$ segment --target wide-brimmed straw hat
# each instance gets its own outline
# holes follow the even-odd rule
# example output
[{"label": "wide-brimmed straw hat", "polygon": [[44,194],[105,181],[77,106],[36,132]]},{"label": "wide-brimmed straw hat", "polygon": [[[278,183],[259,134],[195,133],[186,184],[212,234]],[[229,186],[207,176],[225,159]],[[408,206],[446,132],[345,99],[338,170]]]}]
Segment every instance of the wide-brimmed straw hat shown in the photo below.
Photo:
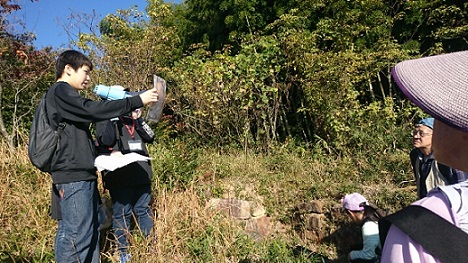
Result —
[{"label": "wide-brimmed straw hat", "polygon": [[392,75],[397,84],[406,96],[411,100],[419,107],[436,119],[443,122],[448,125],[468,133],[468,51],[463,51],[447,54],[439,55],[404,61],[395,65],[392,69]]}]

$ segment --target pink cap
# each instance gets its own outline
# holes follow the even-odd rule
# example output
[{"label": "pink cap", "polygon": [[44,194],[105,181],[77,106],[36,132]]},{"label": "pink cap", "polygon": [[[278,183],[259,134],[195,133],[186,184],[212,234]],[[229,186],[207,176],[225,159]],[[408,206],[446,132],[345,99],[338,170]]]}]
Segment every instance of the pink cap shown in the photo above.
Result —
[{"label": "pink cap", "polygon": [[367,204],[367,201],[361,194],[357,193],[353,193],[351,194],[347,194],[342,200],[342,202],[343,208],[352,211],[360,211],[364,210],[364,207],[359,205],[363,203],[363,202]]}]

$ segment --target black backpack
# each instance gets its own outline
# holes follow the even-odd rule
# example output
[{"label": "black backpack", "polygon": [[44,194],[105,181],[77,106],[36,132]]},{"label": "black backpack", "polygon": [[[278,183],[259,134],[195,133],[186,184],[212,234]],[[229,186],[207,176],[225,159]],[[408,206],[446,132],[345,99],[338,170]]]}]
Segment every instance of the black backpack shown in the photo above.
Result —
[{"label": "black backpack", "polygon": [[58,124],[57,130],[52,129],[47,116],[46,101],[47,91],[40,100],[34,116],[29,136],[28,155],[30,160],[34,166],[44,172],[51,172],[52,159],[56,152],[60,147],[60,135],[66,124],[62,122]]}]

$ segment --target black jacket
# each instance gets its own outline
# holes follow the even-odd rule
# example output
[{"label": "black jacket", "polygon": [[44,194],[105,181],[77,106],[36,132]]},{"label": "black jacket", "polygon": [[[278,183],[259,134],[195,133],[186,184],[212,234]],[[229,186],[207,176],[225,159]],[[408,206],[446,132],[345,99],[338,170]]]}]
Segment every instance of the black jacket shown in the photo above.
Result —
[{"label": "black jacket", "polygon": [[[118,120],[112,121],[109,120],[97,123],[96,128],[96,138],[99,145],[100,153],[107,154],[114,150],[120,151],[124,154],[134,152],[145,156],[149,156],[145,143],[152,143],[154,139],[154,133],[150,127],[140,118],[134,120],[129,116],[120,116]],[[127,165],[113,171],[104,171],[103,174],[104,187],[108,189],[137,186],[151,183],[152,171],[150,161],[139,161]],[[139,149],[130,149],[129,144],[130,141],[139,142]]]},{"label": "black jacket", "polygon": [[46,100],[47,113],[51,124],[54,128],[60,122],[65,122],[65,127],[61,134],[60,145],[53,159],[52,168],[52,177],[53,183],[65,183],[88,180],[96,180],[97,178],[94,162],[96,155],[96,151],[89,128],[90,123],[109,119],[130,112],[134,109],[142,107],[143,104],[139,96],[131,97],[120,100],[110,101],[94,101],[81,96],[78,91],[65,82],[57,82],[49,89]]}]

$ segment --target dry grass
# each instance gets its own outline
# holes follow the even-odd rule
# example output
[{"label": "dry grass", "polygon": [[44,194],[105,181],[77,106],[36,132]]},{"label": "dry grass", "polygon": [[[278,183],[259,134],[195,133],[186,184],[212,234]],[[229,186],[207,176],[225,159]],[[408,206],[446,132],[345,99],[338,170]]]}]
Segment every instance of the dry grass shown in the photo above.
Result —
[{"label": "dry grass", "polygon": [[0,188],[0,197],[2,201],[2,206],[0,206],[0,222],[1,226],[0,237],[0,252],[11,254],[10,257],[20,261],[29,261],[36,257],[45,258],[49,255],[50,256],[53,245],[53,236],[55,232],[55,222],[48,217],[50,198],[50,179],[48,174],[40,173],[30,165],[25,148],[18,148],[16,152],[12,153],[8,151],[6,146],[2,145],[0,154],[2,161],[1,165]]},{"label": "dry grass", "polygon": [[[162,191],[153,198],[157,201],[153,204],[153,210],[158,212],[155,220],[154,231],[149,237],[145,239],[135,235],[130,239],[131,245],[129,251],[136,262],[186,262],[190,259],[206,259],[205,257],[211,258],[217,262],[227,262],[231,256],[227,255],[237,241],[238,234],[242,234],[242,227],[238,223],[211,209],[207,208],[193,190],[193,188],[183,192],[170,192]],[[115,263],[116,258],[115,251],[104,252],[104,257]],[[200,250],[200,254],[195,253]]]},{"label": "dry grass", "polygon": [[[289,261],[297,262],[287,249],[288,245],[298,244],[333,258],[338,259],[337,248],[332,244],[312,242],[297,235],[290,226],[291,211],[299,203],[313,199],[321,199],[328,210],[339,204],[339,199],[345,192],[358,191],[382,206],[393,209],[411,202],[413,197],[412,188],[404,188],[394,181],[395,177],[408,177],[407,171],[384,171],[383,175],[366,183],[365,179],[359,177],[359,167],[353,159],[314,158],[311,153],[283,148],[277,148],[273,154],[256,154],[235,150],[221,152],[208,149],[197,149],[198,153],[189,159],[175,160],[179,156],[169,145],[150,146],[150,151],[154,157],[155,180],[152,206],[155,213],[155,232],[147,239],[135,234],[131,236],[129,250],[135,262],[238,262],[245,259],[251,262]],[[53,262],[53,241],[57,223],[49,217],[51,179],[48,174],[38,172],[29,162],[26,147],[19,147],[16,153],[9,153],[4,145],[0,145],[1,168],[0,187],[0,199],[4,203],[0,207],[0,262]],[[228,197],[253,201],[265,207],[268,215],[272,217],[273,223],[271,234],[258,241],[246,233],[244,224],[206,206],[206,201],[213,197]],[[191,179],[182,187],[166,188],[158,182],[161,171],[173,176],[175,180],[182,176]],[[118,262],[114,247],[109,240],[110,247],[106,247],[102,253],[103,262]],[[182,167],[185,161],[195,161],[194,170],[176,166],[168,170],[167,163],[175,161]],[[402,154],[391,157],[398,163],[404,159]]]}]

